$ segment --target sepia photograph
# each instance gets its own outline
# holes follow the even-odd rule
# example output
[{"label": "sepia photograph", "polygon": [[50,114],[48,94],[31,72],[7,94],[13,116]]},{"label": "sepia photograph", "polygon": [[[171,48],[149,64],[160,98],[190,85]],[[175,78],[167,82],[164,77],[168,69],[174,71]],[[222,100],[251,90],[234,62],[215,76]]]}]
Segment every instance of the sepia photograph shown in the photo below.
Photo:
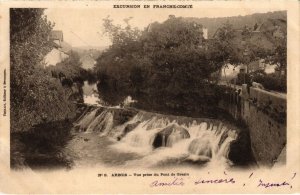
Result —
[{"label": "sepia photograph", "polygon": [[[190,179],[195,186],[204,185],[208,188],[216,188],[212,184],[234,189],[231,185],[239,184],[241,188],[249,184],[229,174],[245,173],[248,182],[255,177],[254,186],[263,190],[292,189],[298,187],[291,181],[298,176],[296,170],[287,172],[289,178],[268,182],[256,174],[261,170],[273,171],[287,167],[287,152],[291,150],[288,139],[288,79],[289,75],[288,44],[288,9],[284,7],[271,7],[252,9],[224,9],[202,8],[192,1],[182,2],[115,2],[106,7],[85,5],[75,7],[61,6],[34,6],[26,7],[10,6],[8,10],[9,23],[8,36],[9,64],[4,71],[4,95],[8,102],[4,104],[5,114],[9,113],[9,166],[12,174],[49,174],[61,172],[65,174],[85,170],[95,169],[93,177],[97,180],[121,179],[127,187],[132,186],[128,180],[140,177],[151,178],[145,185],[162,193],[171,193],[167,189],[186,186]],[[185,193],[211,193],[215,191],[197,191],[193,186]],[[209,174],[221,169],[221,176],[213,177]],[[200,177],[198,170],[206,175]],[[84,171],[80,175],[84,178],[92,176],[84,176]],[[29,191],[28,193],[48,191]]]},{"label": "sepia photograph", "polygon": [[[91,15],[96,16],[102,10],[83,10],[12,8],[10,13],[11,97],[11,168],[29,167],[33,169],[72,168],[102,164],[109,166],[128,166],[155,167],[192,166],[196,169],[212,165],[225,166],[229,168],[250,168],[262,166],[271,167],[285,163],[286,137],[286,77],[287,57],[286,53],[287,17],[285,10],[265,13],[255,13],[250,15],[212,18],[187,17],[179,15],[170,15],[155,22],[156,18],[134,25],[134,17],[128,17],[120,21],[109,15],[100,20],[91,20]],[[78,24],[78,20],[86,20],[93,25],[88,32]]]}]

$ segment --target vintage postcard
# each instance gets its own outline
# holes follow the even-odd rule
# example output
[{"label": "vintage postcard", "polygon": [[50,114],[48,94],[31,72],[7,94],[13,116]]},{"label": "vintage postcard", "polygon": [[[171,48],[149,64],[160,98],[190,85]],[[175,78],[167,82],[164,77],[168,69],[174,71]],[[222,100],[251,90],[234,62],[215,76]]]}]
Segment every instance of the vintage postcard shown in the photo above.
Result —
[{"label": "vintage postcard", "polygon": [[5,194],[16,193],[50,193],[149,194],[258,193],[300,193],[300,175],[299,74],[299,46],[300,40],[299,3],[295,1],[232,1],[158,0],[126,1],[0,1],[0,8],[0,151],[0,192]]}]

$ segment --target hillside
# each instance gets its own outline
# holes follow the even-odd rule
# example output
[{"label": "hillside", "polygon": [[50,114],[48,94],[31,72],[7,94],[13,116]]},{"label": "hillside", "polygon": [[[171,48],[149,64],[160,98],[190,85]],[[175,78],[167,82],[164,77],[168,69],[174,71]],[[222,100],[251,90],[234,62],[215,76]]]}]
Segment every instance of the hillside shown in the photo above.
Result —
[{"label": "hillside", "polygon": [[234,26],[232,27],[236,29],[240,29],[245,26],[254,27],[256,23],[258,25],[263,23],[269,19],[282,19],[286,21],[287,19],[287,12],[285,11],[277,11],[273,12],[263,13],[258,13],[250,15],[242,16],[225,17],[215,18],[196,18],[192,17],[184,18],[187,20],[196,22],[203,25],[204,26],[208,29],[208,37],[211,38],[219,27],[223,24],[227,22],[228,22]]}]

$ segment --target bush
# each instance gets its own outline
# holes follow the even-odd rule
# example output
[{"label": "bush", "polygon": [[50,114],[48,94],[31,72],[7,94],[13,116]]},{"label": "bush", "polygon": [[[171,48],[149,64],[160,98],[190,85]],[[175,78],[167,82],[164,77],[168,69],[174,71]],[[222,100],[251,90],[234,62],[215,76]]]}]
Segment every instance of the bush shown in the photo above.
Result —
[{"label": "bush", "polygon": [[236,81],[233,78],[231,81],[232,84],[236,83],[237,85],[241,85],[245,83],[249,85],[250,87],[252,84],[252,82],[256,82],[262,84],[265,89],[268,90],[272,90],[281,92],[285,92],[287,91],[286,76],[280,75],[279,75],[276,73],[267,74],[263,71],[261,70],[259,70],[249,74],[243,73],[239,73],[237,76]]},{"label": "bush", "polygon": [[[18,95],[11,100],[11,129],[13,132],[18,131],[27,131],[31,127],[40,123],[52,121],[62,120],[74,117],[76,107],[73,103],[68,100],[68,96],[64,88],[61,84],[59,80],[51,77],[45,70],[39,69],[35,69],[34,73],[28,76],[25,83],[21,84],[24,86],[23,90],[26,95],[22,97],[15,91],[15,87],[11,89]],[[19,93],[23,95],[23,92]]]},{"label": "bush", "polygon": [[286,78],[285,76],[281,76],[275,73],[271,73],[273,74],[259,75],[254,75],[253,80],[255,82],[259,83],[263,85],[265,89],[270,90],[272,90],[282,92],[286,92],[287,90]]}]

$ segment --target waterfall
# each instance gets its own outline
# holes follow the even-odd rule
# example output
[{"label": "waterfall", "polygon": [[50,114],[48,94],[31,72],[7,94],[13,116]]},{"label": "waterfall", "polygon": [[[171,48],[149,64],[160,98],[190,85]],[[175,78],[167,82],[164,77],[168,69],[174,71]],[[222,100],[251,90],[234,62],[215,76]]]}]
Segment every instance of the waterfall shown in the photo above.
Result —
[{"label": "waterfall", "polygon": [[80,131],[85,131],[86,129],[95,118],[97,112],[99,108],[97,108],[88,113],[83,117],[74,125],[76,130],[77,128]]},{"label": "waterfall", "polygon": [[144,121],[139,124],[131,131],[125,135],[125,136],[120,142],[112,147],[125,152],[126,152],[142,154],[147,154],[153,150],[152,144],[154,138],[156,134],[159,129],[153,129],[150,131],[147,130],[147,123],[149,123],[149,121]]},{"label": "waterfall", "polygon": [[[86,129],[86,133],[98,133],[99,135],[112,137],[118,140],[111,147],[115,150],[132,153],[136,153],[144,157],[139,159],[139,163],[149,166],[172,159],[180,159],[180,161],[191,161],[195,163],[211,163],[218,162],[231,164],[228,158],[231,142],[237,139],[238,130],[234,128],[233,129],[217,120],[203,119],[194,119],[186,117],[179,117],[143,112],[137,112],[124,121],[116,121],[122,111],[120,108],[104,108],[100,110],[97,108],[87,114],[76,124],[82,129]],[[115,112],[119,112],[118,116]],[[138,163],[135,161],[132,163]]]},{"label": "waterfall", "polygon": [[111,112],[107,111],[103,111],[102,113],[93,120],[87,128],[86,132],[90,133],[91,132],[103,132],[104,134],[108,132],[112,128],[113,120],[113,116]]},{"label": "waterfall", "polygon": [[155,135],[156,131],[153,129],[152,131],[148,131],[147,132],[145,123],[147,123],[147,121],[140,123],[134,130],[130,132],[124,137],[123,141],[127,143],[132,146],[139,147],[147,147],[152,145],[153,139]]}]

